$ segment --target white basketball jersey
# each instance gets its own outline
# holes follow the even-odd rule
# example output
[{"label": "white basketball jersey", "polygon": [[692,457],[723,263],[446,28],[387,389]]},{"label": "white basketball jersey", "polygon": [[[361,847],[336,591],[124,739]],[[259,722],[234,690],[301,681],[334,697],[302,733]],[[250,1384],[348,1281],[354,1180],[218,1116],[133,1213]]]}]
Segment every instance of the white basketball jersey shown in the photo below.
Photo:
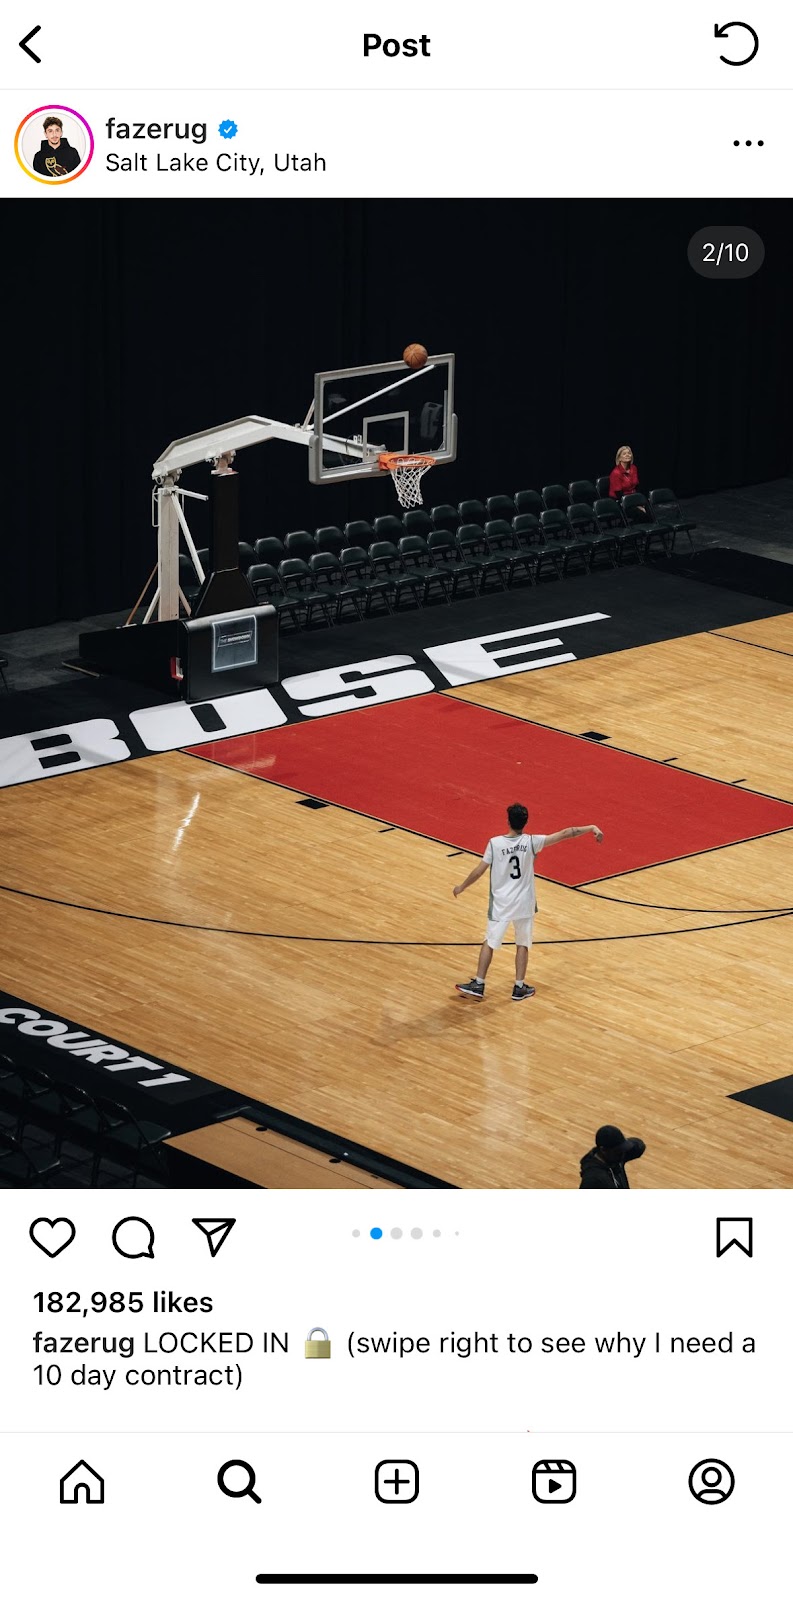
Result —
[{"label": "white basketball jersey", "polygon": [[490,868],[490,899],[488,915],[490,920],[519,920],[533,916],[536,907],[534,857],[545,847],[546,835],[521,835],[514,837],[507,835],[490,838],[482,859]]}]

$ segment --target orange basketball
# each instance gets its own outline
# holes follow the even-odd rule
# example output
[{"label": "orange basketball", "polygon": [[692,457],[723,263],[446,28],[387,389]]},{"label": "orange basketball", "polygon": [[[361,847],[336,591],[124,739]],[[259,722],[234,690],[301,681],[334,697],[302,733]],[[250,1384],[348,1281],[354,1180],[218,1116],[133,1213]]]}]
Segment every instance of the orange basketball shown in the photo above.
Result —
[{"label": "orange basketball", "polygon": [[427,349],[422,345],[418,343],[412,343],[407,346],[403,352],[403,359],[408,366],[413,370],[417,370],[426,364],[428,357]]}]

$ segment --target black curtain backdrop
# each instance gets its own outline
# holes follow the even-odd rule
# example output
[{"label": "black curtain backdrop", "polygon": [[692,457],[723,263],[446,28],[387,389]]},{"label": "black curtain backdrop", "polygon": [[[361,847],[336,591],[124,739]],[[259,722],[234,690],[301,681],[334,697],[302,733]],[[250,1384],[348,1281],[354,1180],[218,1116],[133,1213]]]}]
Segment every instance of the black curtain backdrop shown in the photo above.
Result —
[{"label": "black curtain backdrop", "polygon": [[[301,421],[312,398],[314,370],[397,358],[408,341],[458,354],[459,461],[427,480],[427,503],[516,490],[608,472],[619,444],[632,444],[644,488],[670,484],[683,495],[777,478],[791,470],[793,275],[790,202],[566,201],[82,201],[52,196],[4,204],[5,398],[11,410],[5,471],[12,506],[3,541],[0,631],[130,607],[156,557],[150,511],[151,463],[172,439],[250,412]],[[395,510],[391,480],[322,489],[308,485],[306,451],[276,443],[241,454],[242,535],[248,539]],[[697,277],[687,262],[687,242],[696,229],[721,222],[752,226],[765,241],[766,264],[751,280],[714,282]],[[188,514],[198,545],[208,542],[206,510],[194,504]],[[197,467],[183,477],[184,486],[207,491],[208,471]]]}]

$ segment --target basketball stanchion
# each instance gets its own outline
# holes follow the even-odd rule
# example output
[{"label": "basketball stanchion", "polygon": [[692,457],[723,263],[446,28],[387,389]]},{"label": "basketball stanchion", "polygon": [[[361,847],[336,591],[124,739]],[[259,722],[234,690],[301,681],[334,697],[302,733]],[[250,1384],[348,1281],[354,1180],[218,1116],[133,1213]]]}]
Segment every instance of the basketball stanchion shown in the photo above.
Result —
[{"label": "basketball stanchion", "polygon": [[[391,474],[402,509],[422,506],[422,479],[429,469],[457,459],[457,417],[454,411],[454,353],[430,355],[426,346],[414,340],[405,346],[401,359],[314,373],[314,397],[301,423],[288,423],[269,417],[249,414],[172,440],[152,464],[152,525],[157,535],[157,560],[121,629],[91,630],[91,660],[102,656],[103,670],[117,670],[126,676],[152,653],[169,668],[165,688],[171,692],[174,679],[169,663],[176,659],[171,624],[193,618],[194,608],[207,617],[254,609],[254,595],[240,564],[238,455],[250,447],[276,441],[303,446],[307,453],[309,482],[322,485]],[[208,501],[208,494],[181,485],[183,472],[201,466],[210,468],[213,529],[210,571],[206,574],[186,516],[187,500]],[[192,607],[181,584],[181,540],[199,585]],[[162,648],[152,640],[129,642],[137,629],[165,623]],[[140,624],[135,620],[145,605]]]}]

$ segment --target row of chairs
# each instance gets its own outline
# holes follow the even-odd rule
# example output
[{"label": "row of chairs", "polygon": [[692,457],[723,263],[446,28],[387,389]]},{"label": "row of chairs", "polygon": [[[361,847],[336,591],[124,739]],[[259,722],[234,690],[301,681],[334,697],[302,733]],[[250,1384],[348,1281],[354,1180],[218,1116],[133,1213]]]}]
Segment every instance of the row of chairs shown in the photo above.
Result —
[{"label": "row of chairs", "polygon": [[167,1167],[160,1145],[170,1130],[152,1122],[143,1122],[109,1097],[91,1094],[76,1085],[55,1078],[46,1072],[5,1054],[0,1057],[0,1187],[32,1187],[67,1181],[82,1187],[160,1185],[168,1182]]},{"label": "row of chairs", "polygon": [[[491,584],[504,590],[524,581],[534,585],[546,577],[559,579],[576,570],[590,571],[597,563],[613,567],[629,559],[642,562],[655,550],[664,555],[671,553],[676,533],[689,525],[660,521],[643,495],[636,493],[619,503],[608,498],[540,512],[486,520],[484,526],[471,522],[451,531],[433,528],[426,537],[406,533],[392,540],[373,537],[367,545],[345,543],[361,526],[354,522],[342,530],[321,529],[310,547],[302,542],[311,535],[288,534],[284,544],[271,538],[258,541],[253,555],[271,556],[270,560],[253,560],[247,575],[259,602],[271,604],[297,628],[311,625],[317,617],[330,626],[345,617],[368,617],[377,602],[387,613],[400,609],[405,601],[418,608],[435,598],[448,604],[460,594],[478,595]],[[382,531],[377,522],[360,536]],[[307,558],[294,554],[300,548]]]},{"label": "row of chairs", "polygon": [[6,1126],[0,1113],[0,1190],[7,1188],[32,1188],[46,1186],[50,1179],[56,1183],[61,1175],[61,1164],[51,1140],[36,1141],[20,1139]]},{"label": "row of chairs", "polygon": [[[297,530],[275,539],[259,539],[253,544],[241,541],[239,545],[240,564],[244,572],[255,561],[271,561],[286,554],[306,560],[316,551],[329,551],[338,555],[343,545],[367,548],[374,539],[387,539],[395,542],[404,535],[417,534],[426,539],[431,531],[456,532],[461,525],[474,523],[483,528],[486,522],[496,520],[512,521],[516,515],[529,514],[539,518],[545,510],[567,510],[584,504],[593,509],[596,501],[608,499],[608,478],[602,478],[595,484],[589,480],[573,480],[566,490],[562,484],[548,485],[541,491],[520,489],[512,496],[504,494],[492,495],[487,500],[467,499],[456,505],[442,503],[429,509],[419,508],[407,510],[402,517],[390,513],[370,521],[359,519],[347,522],[343,530],[334,524],[317,528],[313,534],[306,530]],[[668,487],[650,491],[649,501],[655,517],[682,528],[695,528],[695,523],[687,523],[674,491]],[[203,548],[198,553],[205,567],[209,562],[209,551]]]},{"label": "row of chairs", "polygon": [[[655,548],[667,555],[673,553],[677,535],[686,535],[693,550],[692,530],[697,525],[685,519],[673,490],[661,489],[624,496],[621,502],[596,493],[605,480],[581,480],[518,493],[407,511],[402,518],[395,515],[320,527],[313,534],[303,529],[239,545],[239,560],[261,602],[271,603],[297,627],[311,624],[318,615],[328,625],[348,615],[368,616],[376,600],[391,612],[408,596],[414,605],[423,605],[434,596],[448,602],[462,592],[480,592],[490,574],[505,588],[522,577],[536,583],[545,575],[561,577],[578,567],[588,571],[601,553],[611,566],[631,555],[642,561]],[[180,577],[188,601],[199,591],[190,558],[180,556]],[[209,564],[209,550],[198,551],[205,570]],[[580,491],[580,498],[570,502],[570,492]]]}]

